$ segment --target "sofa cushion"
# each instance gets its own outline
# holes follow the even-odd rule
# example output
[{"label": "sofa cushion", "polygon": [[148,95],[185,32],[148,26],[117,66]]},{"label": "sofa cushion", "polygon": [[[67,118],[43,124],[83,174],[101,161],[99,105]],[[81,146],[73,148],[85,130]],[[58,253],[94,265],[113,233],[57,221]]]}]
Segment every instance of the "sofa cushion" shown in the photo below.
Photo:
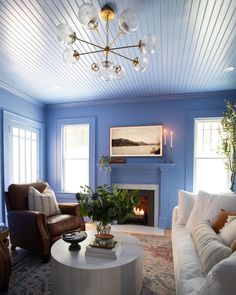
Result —
[{"label": "sofa cushion", "polygon": [[218,216],[217,217],[217,218],[213,224],[212,227],[214,229],[216,233],[219,233],[219,230],[224,227],[224,226],[227,221],[228,216],[236,216],[236,211],[228,211],[224,209],[221,209],[221,210]]},{"label": "sofa cushion", "polygon": [[176,223],[177,224],[179,224],[186,225],[194,205],[196,198],[196,194],[182,190],[179,190],[178,193],[178,217]]},{"label": "sofa cushion", "polygon": [[203,191],[199,191],[197,197],[197,199],[195,203],[192,211],[189,217],[189,219],[186,225],[186,227],[191,233],[191,230],[195,223],[201,220],[209,220],[211,225],[214,223],[219,213],[221,208],[223,208],[226,210],[235,210],[236,212],[236,194],[228,193],[230,194],[211,194]]},{"label": "sofa cushion", "polygon": [[38,190],[31,186],[29,187],[28,194],[28,204],[29,210],[33,211],[44,212],[46,216],[50,216],[60,214],[61,212],[57,203],[54,191],[51,189],[49,185],[47,185],[47,186],[42,193],[38,191]]},{"label": "sofa cushion", "polygon": [[209,221],[199,221],[192,229],[192,233],[194,241],[195,241],[198,252],[201,262],[203,270],[206,274],[211,270],[213,266],[223,259],[227,258],[228,256],[232,254],[232,250],[228,247],[223,244],[222,243],[220,239],[211,227],[209,223]]},{"label": "sofa cushion", "polygon": [[231,256],[223,260],[214,266],[210,272],[207,275],[203,285],[200,288],[195,294],[198,295],[235,295],[236,285],[235,275],[236,271],[236,253],[233,253]]},{"label": "sofa cushion", "polygon": [[59,236],[62,234],[71,230],[75,230],[75,229],[80,227],[80,220],[77,216],[65,214],[59,214],[61,215],[56,215],[48,217],[46,220],[47,225],[50,236],[54,237]]},{"label": "sofa cushion", "polygon": [[196,245],[192,237],[184,226],[180,225],[174,225],[172,229],[172,244],[174,263],[175,280],[177,295],[191,294],[198,286],[202,284],[204,280],[204,276]]},{"label": "sofa cushion", "polygon": [[233,242],[236,238],[236,219],[234,219],[234,220],[226,224],[225,225],[220,231],[219,236],[223,243],[228,246],[230,247]]}]

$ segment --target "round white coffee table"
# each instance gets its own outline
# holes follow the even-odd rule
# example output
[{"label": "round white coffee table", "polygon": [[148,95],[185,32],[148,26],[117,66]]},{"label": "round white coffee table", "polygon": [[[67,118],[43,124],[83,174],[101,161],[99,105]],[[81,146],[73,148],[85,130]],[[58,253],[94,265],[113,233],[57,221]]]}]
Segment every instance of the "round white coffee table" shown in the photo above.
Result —
[{"label": "round white coffee table", "polygon": [[72,295],[133,295],[140,294],[142,287],[142,273],[143,265],[142,263],[143,251],[141,242],[136,238],[127,234],[117,233],[111,233],[115,236],[114,240],[122,242],[122,250],[117,259],[111,259],[86,256],[85,253],[86,246],[94,239],[95,231],[88,231],[88,236],[85,241],[80,243],[81,247],[81,251],[69,251],[68,248],[69,244],[60,239],[52,246],[51,251],[52,277],[52,294],[63,295],[67,294]]}]

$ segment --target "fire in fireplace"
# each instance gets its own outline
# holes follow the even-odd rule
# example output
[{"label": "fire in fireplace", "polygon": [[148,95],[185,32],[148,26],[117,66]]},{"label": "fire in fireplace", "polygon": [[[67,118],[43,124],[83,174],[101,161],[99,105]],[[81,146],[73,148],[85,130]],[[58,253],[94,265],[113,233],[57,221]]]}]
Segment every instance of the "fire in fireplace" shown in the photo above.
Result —
[{"label": "fire in fireplace", "polygon": [[138,224],[143,225],[154,226],[154,191],[152,190],[141,190],[140,189],[139,194],[140,203],[138,207],[134,207],[133,210],[134,215],[127,218],[124,222],[126,224]]}]

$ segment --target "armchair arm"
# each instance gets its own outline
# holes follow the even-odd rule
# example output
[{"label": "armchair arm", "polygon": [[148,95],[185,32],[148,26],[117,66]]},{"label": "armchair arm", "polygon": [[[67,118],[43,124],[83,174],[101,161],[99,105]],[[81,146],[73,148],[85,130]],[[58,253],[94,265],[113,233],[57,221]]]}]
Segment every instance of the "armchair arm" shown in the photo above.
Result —
[{"label": "armchair arm", "polygon": [[31,250],[35,250],[44,255],[48,255],[50,248],[50,236],[47,230],[45,218],[45,214],[41,212],[32,211],[24,210],[13,210],[8,213],[8,218],[10,238],[11,242],[13,246],[18,246],[27,249]]},{"label": "armchair arm", "polygon": [[79,218],[81,226],[81,230],[85,230],[85,225],[83,217],[80,212],[80,205],[77,203],[60,203],[62,204],[58,204],[60,209],[63,215],[64,214],[68,214],[77,216]]},{"label": "armchair arm", "polygon": [[79,204],[77,203],[62,203],[58,204],[60,209],[62,213],[62,214],[79,215],[80,215],[80,213]]}]

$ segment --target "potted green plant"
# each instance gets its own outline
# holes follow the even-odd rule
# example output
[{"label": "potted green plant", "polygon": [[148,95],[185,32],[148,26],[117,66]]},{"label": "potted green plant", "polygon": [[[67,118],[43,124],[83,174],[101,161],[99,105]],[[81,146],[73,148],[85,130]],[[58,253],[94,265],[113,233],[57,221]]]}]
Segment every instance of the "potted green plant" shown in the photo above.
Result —
[{"label": "potted green plant", "polygon": [[88,186],[81,187],[81,192],[76,193],[76,197],[80,205],[80,209],[83,216],[87,216],[93,220],[99,222],[97,230],[104,233],[108,233],[110,229],[110,224],[113,220],[117,220],[118,222],[122,222],[128,215],[133,214],[133,208],[139,205],[138,190],[129,191],[126,189],[120,189],[114,185],[110,186],[106,185],[101,185],[97,187],[96,191],[94,191]]},{"label": "potted green plant", "polygon": [[226,102],[226,108],[224,112],[223,113],[223,117],[221,121],[223,132],[221,132],[221,144],[220,149],[221,153],[225,156],[225,163],[226,167],[230,172],[231,173],[230,180],[231,180],[230,191],[234,192],[234,188],[236,172],[236,101],[234,100],[229,100],[227,101]]}]

